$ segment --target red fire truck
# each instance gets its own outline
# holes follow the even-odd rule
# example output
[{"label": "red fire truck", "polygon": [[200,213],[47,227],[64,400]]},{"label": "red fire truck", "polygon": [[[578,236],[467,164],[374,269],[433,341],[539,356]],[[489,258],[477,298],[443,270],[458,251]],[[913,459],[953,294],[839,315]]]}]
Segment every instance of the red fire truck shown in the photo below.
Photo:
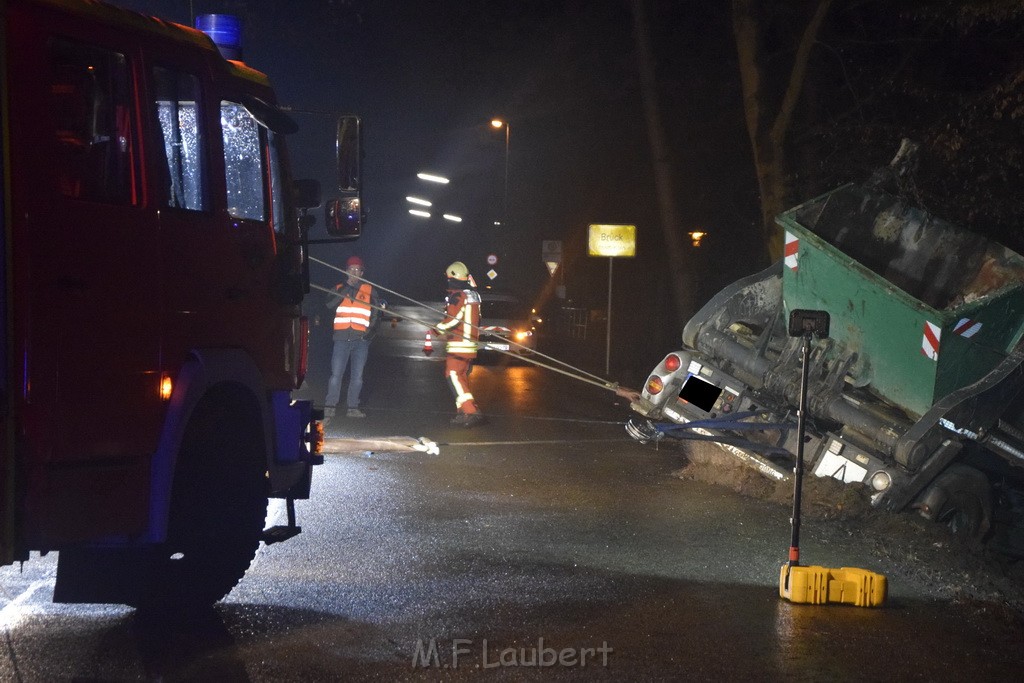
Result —
[{"label": "red fire truck", "polygon": [[[219,600],[240,580],[262,541],[273,542],[297,533],[293,501],[306,498],[323,433],[311,404],[289,397],[305,374],[307,330],[301,302],[307,290],[308,209],[320,204],[318,184],[291,178],[283,137],[297,128],[277,105],[266,75],[225,57],[205,33],[89,0],[0,0],[0,121],[2,162],[0,336],[0,565],[27,559],[32,551],[59,553],[55,601],[120,603],[151,608],[199,606]],[[328,206],[329,233],[352,238],[359,234],[357,119],[345,117],[339,121],[343,197]],[[268,497],[286,500],[289,524],[264,530]]]}]

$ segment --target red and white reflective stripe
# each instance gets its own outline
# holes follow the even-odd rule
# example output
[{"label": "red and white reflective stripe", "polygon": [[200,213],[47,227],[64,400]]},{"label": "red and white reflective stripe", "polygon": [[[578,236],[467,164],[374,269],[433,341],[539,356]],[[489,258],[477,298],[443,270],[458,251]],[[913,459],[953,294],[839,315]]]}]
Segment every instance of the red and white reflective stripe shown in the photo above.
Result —
[{"label": "red and white reflective stripe", "polygon": [[966,338],[969,338],[975,335],[982,327],[982,323],[966,318],[962,318],[956,325],[953,331],[957,334]]},{"label": "red and white reflective stripe", "polygon": [[941,333],[941,329],[937,326],[925,320],[921,349],[921,353],[934,361],[938,361]]},{"label": "red and white reflective stripe", "polygon": [[500,326],[483,326],[479,328],[482,332],[489,332],[510,333],[511,329],[506,327]]},{"label": "red and white reflective stripe", "polygon": [[797,237],[788,231],[785,233],[784,262],[786,266],[795,272],[798,270],[798,261],[799,241]]}]

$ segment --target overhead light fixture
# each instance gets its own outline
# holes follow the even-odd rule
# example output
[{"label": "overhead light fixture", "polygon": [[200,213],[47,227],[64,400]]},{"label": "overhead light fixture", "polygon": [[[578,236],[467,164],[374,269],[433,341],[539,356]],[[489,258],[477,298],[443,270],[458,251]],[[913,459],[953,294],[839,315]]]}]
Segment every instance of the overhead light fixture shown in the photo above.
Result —
[{"label": "overhead light fixture", "polygon": [[411,196],[407,196],[406,200],[411,203],[428,207],[432,206],[432,203],[430,201],[417,197]]},{"label": "overhead light fixture", "polygon": [[462,218],[456,215],[446,213],[442,216],[447,220],[454,222],[462,222]]},{"label": "overhead light fixture", "polygon": [[447,184],[450,182],[448,178],[438,175],[421,172],[417,174],[417,177],[422,180],[443,184]]},{"label": "overhead light fixture", "polygon": [[413,215],[426,218],[430,218],[431,214],[426,211],[415,209],[409,209],[409,213]]}]

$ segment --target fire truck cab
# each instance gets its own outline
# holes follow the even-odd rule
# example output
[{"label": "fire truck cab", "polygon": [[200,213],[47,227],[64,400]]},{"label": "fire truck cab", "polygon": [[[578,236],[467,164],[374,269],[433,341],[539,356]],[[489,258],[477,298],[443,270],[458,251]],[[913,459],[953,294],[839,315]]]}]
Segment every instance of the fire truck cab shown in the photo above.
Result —
[{"label": "fire truck cab", "polygon": [[[305,374],[307,329],[301,302],[308,289],[305,210],[320,202],[291,177],[284,137],[297,127],[278,107],[266,75],[224,57],[205,33],[89,0],[3,0],[0,58],[1,191],[0,333],[0,565],[27,559],[31,551],[59,552],[55,601],[120,603],[155,608],[209,604],[223,597],[245,573],[261,541],[272,542],[296,533],[293,500],[307,498],[322,432],[311,404],[289,397]],[[288,526],[264,531],[268,496],[288,501]]]}]

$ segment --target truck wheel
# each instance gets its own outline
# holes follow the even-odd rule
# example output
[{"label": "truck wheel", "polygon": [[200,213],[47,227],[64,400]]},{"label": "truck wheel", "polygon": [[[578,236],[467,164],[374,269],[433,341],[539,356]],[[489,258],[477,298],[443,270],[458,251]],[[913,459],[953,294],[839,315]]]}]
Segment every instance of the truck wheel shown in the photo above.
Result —
[{"label": "truck wheel", "polygon": [[146,587],[137,606],[143,611],[161,613],[185,613],[209,606],[226,595],[244,575],[257,551],[266,515],[267,502],[264,453],[261,428],[255,412],[224,396],[213,395],[203,399],[190,420],[178,458],[172,493],[167,540],[151,553]]},{"label": "truck wheel", "polygon": [[986,476],[974,468],[963,465],[953,465],[939,477],[937,485],[944,489],[947,496],[936,517],[936,521],[946,526],[955,536],[966,542],[979,542],[989,530],[991,519],[991,487]]}]

